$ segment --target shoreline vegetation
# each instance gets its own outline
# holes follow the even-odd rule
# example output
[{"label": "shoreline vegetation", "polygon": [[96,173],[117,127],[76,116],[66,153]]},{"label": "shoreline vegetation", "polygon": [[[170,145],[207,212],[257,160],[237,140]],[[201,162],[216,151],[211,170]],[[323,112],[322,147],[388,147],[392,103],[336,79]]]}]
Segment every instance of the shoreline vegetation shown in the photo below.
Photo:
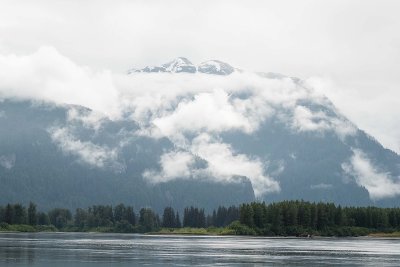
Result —
[{"label": "shoreline vegetation", "polygon": [[[39,225],[35,226],[27,225],[3,225],[0,228],[0,233],[33,233],[46,232],[77,233],[81,232],[90,233],[140,233],[138,232],[116,232],[114,229],[106,227],[100,227],[84,230],[72,228],[68,229],[58,229],[52,225]],[[194,228],[187,227],[183,228],[162,228],[156,231],[148,232],[143,232],[140,234],[157,235],[172,235],[217,236],[230,236],[243,235],[235,233],[235,230],[228,227],[222,227]],[[339,236],[335,235],[321,235],[318,231],[310,235],[282,235],[278,236],[274,235],[262,235],[265,237],[281,237],[302,238],[325,237],[356,237],[365,236],[373,238],[400,238],[400,231],[390,232],[375,232],[367,231],[370,229],[358,229],[358,231],[364,231],[358,235],[343,235]],[[256,234],[248,235],[249,236],[261,236]],[[357,228],[352,230],[357,233]]]},{"label": "shoreline vegetation", "polygon": [[79,208],[75,210],[74,215],[69,209],[56,208],[46,212],[37,211],[36,205],[31,202],[27,208],[20,204],[9,204],[0,207],[0,232],[89,232],[112,233],[140,233],[158,235],[237,235],[279,237],[312,237],[316,236],[349,237],[364,236],[386,238],[400,238],[400,208],[354,207],[345,207],[337,206],[332,203],[312,203],[304,201],[285,201],[269,204],[257,202],[243,204],[239,206],[221,207],[206,215],[205,210],[197,207],[188,207],[183,210],[182,222],[179,213],[171,207],[165,207],[161,217],[150,208],[142,208],[136,214],[132,206],[120,204],[113,207],[109,205],[96,205],[83,209]]}]

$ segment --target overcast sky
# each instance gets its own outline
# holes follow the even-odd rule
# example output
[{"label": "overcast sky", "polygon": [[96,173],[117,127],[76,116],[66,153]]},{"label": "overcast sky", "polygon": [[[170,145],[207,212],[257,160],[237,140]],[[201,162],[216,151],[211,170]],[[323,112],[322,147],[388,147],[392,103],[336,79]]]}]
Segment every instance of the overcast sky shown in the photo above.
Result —
[{"label": "overcast sky", "polygon": [[23,55],[35,53],[41,46],[51,46],[77,64],[96,70],[109,70],[113,72],[124,72],[129,68],[163,63],[177,56],[185,56],[195,63],[211,59],[219,59],[239,68],[255,71],[277,72],[302,78],[326,94],[347,117],[391,149],[400,152],[400,18],[400,1],[297,1],[187,1],[10,1],[0,0],[0,55],[14,54]]}]

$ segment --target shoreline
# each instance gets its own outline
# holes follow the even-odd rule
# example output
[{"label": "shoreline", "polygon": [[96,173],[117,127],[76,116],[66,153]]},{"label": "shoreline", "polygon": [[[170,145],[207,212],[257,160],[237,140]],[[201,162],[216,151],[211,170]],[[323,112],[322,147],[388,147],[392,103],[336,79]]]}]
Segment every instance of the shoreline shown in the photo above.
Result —
[{"label": "shoreline", "polygon": [[95,231],[92,229],[88,231],[66,231],[51,229],[40,230],[32,231],[28,231],[8,230],[0,229],[0,234],[5,233],[81,233],[104,234],[138,234],[154,236],[160,235],[161,236],[211,236],[220,237],[239,236],[269,238],[294,238],[302,239],[325,238],[339,238],[337,239],[346,238],[383,238],[400,239],[400,231],[393,232],[389,233],[381,232],[371,233],[366,235],[354,236],[325,236],[321,235],[303,236],[288,236],[270,235],[272,236],[264,235],[240,235],[233,233],[229,231],[224,232],[224,228],[218,228],[208,231],[204,228],[195,229],[197,228],[181,228],[179,229],[168,229],[162,229],[158,231],[147,232],[143,233],[133,232],[117,232]]},{"label": "shoreline", "polygon": [[382,232],[378,233],[372,233],[368,235],[369,237],[380,238],[400,238],[400,231],[395,231],[397,232],[387,233]]}]

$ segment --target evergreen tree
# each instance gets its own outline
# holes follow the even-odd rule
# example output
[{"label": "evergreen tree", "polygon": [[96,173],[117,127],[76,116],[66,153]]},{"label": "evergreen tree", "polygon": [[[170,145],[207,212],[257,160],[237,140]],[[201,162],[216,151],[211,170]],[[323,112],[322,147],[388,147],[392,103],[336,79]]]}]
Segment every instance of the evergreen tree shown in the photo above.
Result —
[{"label": "evergreen tree", "polygon": [[262,228],[264,224],[264,220],[263,205],[265,204],[257,203],[252,203],[253,215],[253,219],[255,227]]},{"label": "evergreen tree", "polygon": [[74,220],[74,224],[75,226],[80,228],[81,229],[85,227],[88,215],[86,211],[83,209],[78,208],[75,213]]},{"label": "evergreen tree", "polygon": [[17,224],[26,224],[27,222],[27,215],[26,210],[24,206],[18,203],[16,204],[14,204],[14,223]]},{"label": "evergreen tree", "polygon": [[249,204],[242,204],[240,207],[240,223],[246,225],[250,227],[253,227],[254,225],[254,212],[252,206]]},{"label": "evergreen tree", "polygon": [[182,225],[179,214],[180,213],[176,212],[175,223],[175,227],[177,228],[181,228],[182,226]]},{"label": "evergreen tree", "polygon": [[306,203],[302,202],[299,207],[298,214],[298,224],[306,228],[311,226],[311,210],[308,204],[309,203]]},{"label": "evergreen tree", "polygon": [[217,218],[217,213],[215,209],[214,208],[211,221],[211,225],[216,226],[218,227]]},{"label": "evergreen tree", "polygon": [[7,224],[13,224],[15,223],[14,206],[10,204],[7,204],[5,209],[4,220]]},{"label": "evergreen tree", "polygon": [[286,227],[287,226],[297,226],[297,217],[298,213],[296,205],[292,204],[288,204],[286,208],[285,217],[284,219]]},{"label": "evergreen tree", "polygon": [[310,209],[311,215],[311,224],[310,226],[315,229],[316,229],[318,222],[318,212],[317,208],[315,204],[313,204]]},{"label": "evergreen tree", "polygon": [[196,227],[202,228],[206,227],[206,222],[205,213],[204,209],[200,209],[198,215],[198,220],[196,224]]},{"label": "evergreen tree", "polygon": [[68,222],[70,222],[72,218],[72,214],[71,213],[68,209],[56,208],[52,210],[48,212],[48,214],[51,224],[52,224],[59,229],[61,229],[67,226]]},{"label": "evergreen tree", "polygon": [[114,220],[117,222],[121,221],[125,219],[126,209],[124,205],[125,204],[121,204],[117,205],[114,209]]},{"label": "evergreen tree", "polygon": [[5,222],[5,208],[2,206],[0,206],[0,223]]},{"label": "evergreen tree", "polygon": [[282,210],[280,206],[275,204],[273,204],[271,208],[272,223],[272,227],[276,234],[280,234],[281,229],[283,225],[283,221]]},{"label": "evergreen tree", "polygon": [[329,225],[328,214],[325,205],[322,203],[318,203],[317,206],[317,229],[322,229],[328,226]]},{"label": "evergreen tree", "polygon": [[344,218],[341,206],[340,205],[336,208],[335,217],[335,225],[339,226],[343,226],[344,224]]},{"label": "evergreen tree", "polygon": [[125,215],[124,217],[127,222],[134,226],[135,224],[136,226],[136,216],[132,206],[127,206],[125,210]]},{"label": "evergreen tree", "polygon": [[36,225],[37,223],[37,216],[36,205],[34,203],[30,202],[28,210],[28,224],[31,225]]},{"label": "evergreen tree", "polygon": [[207,226],[206,225],[206,221],[204,209],[200,209],[192,207],[188,208],[187,206],[184,210],[184,215],[183,226],[186,227],[198,227],[198,228]]},{"label": "evergreen tree", "polygon": [[171,228],[176,227],[176,222],[175,213],[172,207],[166,207],[164,210],[162,220],[162,226],[167,228]]},{"label": "evergreen tree", "polygon": [[143,232],[147,232],[154,231],[158,226],[157,218],[153,211],[149,208],[143,208],[140,210],[139,223],[140,227]]},{"label": "evergreen tree", "polygon": [[50,224],[50,220],[47,214],[43,212],[38,212],[37,219],[38,217],[38,224],[41,225],[48,225]]}]

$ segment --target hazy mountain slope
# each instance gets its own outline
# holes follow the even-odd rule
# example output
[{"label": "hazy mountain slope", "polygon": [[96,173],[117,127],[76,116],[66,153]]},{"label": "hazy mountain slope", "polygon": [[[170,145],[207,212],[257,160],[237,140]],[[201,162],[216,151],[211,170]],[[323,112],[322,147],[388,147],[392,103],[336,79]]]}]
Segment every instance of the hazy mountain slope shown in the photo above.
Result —
[{"label": "hazy mountain slope", "polygon": [[97,203],[114,204],[122,202],[161,209],[168,204],[180,209],[190,204],[211,209],[221,205],[231,205],[256,199],[270,201],[289,199],[302,199],[314,201],[330,201],[346,205],[372,205],[389,206],[398,205],[400,198],[400,156],[382,146],[339,113],[329,100],[317,94],[301,80],[274,73],[247,73],[218,60],[206,61],[196,66],[185,58],[179,58],[163,65],[130,70],[128,75],[116,78],[115,86],[120,88],[118,94],[119,112],[112,117],[80,106],[54,104],[5,99],[0,104],[0,203],[36,201],[41,207],[82,207]]},{"label": "hazy mountain slope", "polygon": [[[120,164],[104,163],[105,167],[91,166],[81,160],[77,155],[70,152],[63,152],[59,145],[54,142],[51,137],[51,128],[55,126],[60,127],[67,125],[67,114],[71,106],[59,107],[43,104],[27,102],[4,101],[0,103],[0,108],[5,115],[0,120],[0,157],[1,161],[0,172],[0,200],[2,204],[9,202],[22,202],[35,201],[41,208],[62,207],[76,208],[101,203],[105,204],[130,203],[136,207],[147,206],[160,210],[166,205],[172,205],[180,209],[188,205],[200,205],[209,209],[214,208],[220,204],[230,205],[253,200],[254,196],[250,183],[232,184],[211,183],[207,181],[178,182],[172,181],[168,183],[157,185],[150,184],[142,178],[141,174],[147,168],[156,168],[159,157],[163,150],[172,146],[167,139],[157,140],[144,137],[133,140],[131,144],[125,146],[119,157]],[[102,124],[102,128],[96,133],[77,123],[73,127],[80,141],[84,142],[88,139],[99,145],[112,146],[123,138],[121,133],[136,128],[130,123],[109,121]],[[71,107],[75,109],[88,110],[78,107]],[[95,149],[91,153],[97,153]]]}]

